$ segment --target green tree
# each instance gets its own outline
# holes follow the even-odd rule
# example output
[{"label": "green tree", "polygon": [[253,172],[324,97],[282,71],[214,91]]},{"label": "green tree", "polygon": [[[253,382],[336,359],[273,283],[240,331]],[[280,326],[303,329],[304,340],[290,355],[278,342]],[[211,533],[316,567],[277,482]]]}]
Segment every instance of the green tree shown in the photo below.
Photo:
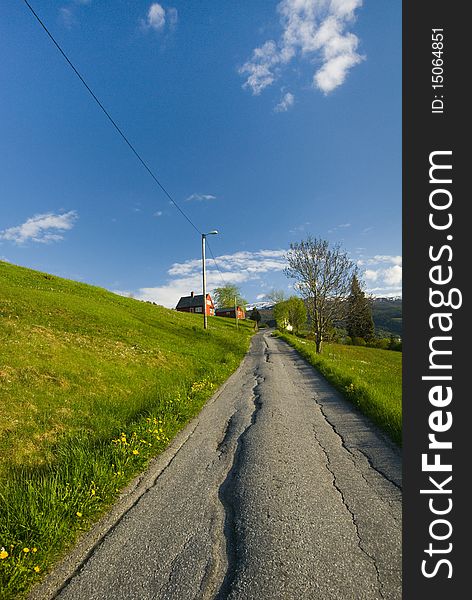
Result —
[{"label": "green tree", "polygon": [[362,338],[367,342],[373,339],[375,334],[375,329],[373,320],[371,303],[362,289],[360,283],[356,274],[354,274],[351,283],[351,289],[347,304],[347,310],[346,327],[348,335],[354,340],[354,338]]},{"label": "green tree", "polygon": [[236,285],[229,284],[222,287],[215,288],[213,293],[213,297],[215,305],[219,308],[225,308],[234,307],[235,301],[236,298],[236,304],[245,308],[247,301],[243,298],[239,289]]},{"label": "green tree", "polygon": [[331,248],[328,241],[309,237],[298,243],[292,243],[286,257],[288,265],[285,271],[286,275],[296,280],[298,289],[306,303],[315,339],[317,353],[321,353],[322,343],[327,333],[336,321],[344,317],[346,305],[345,301],[349,293],[351,280],[355,270],[355,265],[337,243]]},{"label": "green tree", "polygon": [[301,327],[306,323],[307,319],[307,312],[305,304],[302,299],[296,296],[292,296],[286,301],[288,321],[297,334]]},{"label": "green tree", "polygon": [[281,301],[274,305],[273,311],[273,315],[276,322],[278,328],[282,330],[286,329],[289,322],[288,311],[288,301]]}]

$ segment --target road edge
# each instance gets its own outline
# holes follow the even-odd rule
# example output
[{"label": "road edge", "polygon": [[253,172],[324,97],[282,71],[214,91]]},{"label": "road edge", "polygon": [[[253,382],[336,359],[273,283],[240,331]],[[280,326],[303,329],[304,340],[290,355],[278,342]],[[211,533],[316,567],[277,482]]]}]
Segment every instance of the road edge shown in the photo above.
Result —
[{"label": "road edge", "polygon": [[202,414],[216,401],[226,388],[242,369],[253,345],[255,337],[264,333],[260,331],[251,337],[249,348],[236,369],[221,385],[218,389],[205,404],[200,411],[183,429],[178,432],[169,445],[163,452],[151,460],[146,470],[135,477],[123,490],[115,503],[88,531],[83,533],[69,550],[55,565],[42,581],[35,585],[26,596],[27,600],[53,600],[83,566],[103,541],[119,524],[124,517],[139,501],[142,496],[153,487],[184,445],[193,434],[200,422]]}]

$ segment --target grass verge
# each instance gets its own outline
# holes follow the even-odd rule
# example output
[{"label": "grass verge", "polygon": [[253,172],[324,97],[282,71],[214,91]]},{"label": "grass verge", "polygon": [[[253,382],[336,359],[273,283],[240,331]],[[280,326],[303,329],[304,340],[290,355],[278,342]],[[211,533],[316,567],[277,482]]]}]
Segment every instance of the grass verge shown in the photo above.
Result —
[{"label": "grass verge", "polygon": [[101,289],[0,262],[0,586],[3,600],[24,597],[29,589],[65,552],[81,532],[87,530],[116,499],[120,491],[133,477],[144,469],[151,458],[163,450],[176,433],[199,412],[206,401],[237,367],[247,350],[252,332],[252,324],[241,323],[237,331],[230,319],[211,318],[209,331],[202,330],[202,316],[181,313],[116,295]]},{"label": "grass verge", "polygon": [[394,442],[401,445],[402,441],[402,353],[386,350],[337,344],[324,344],[322,354],[316,354],[315,343],[308,340],[302,340],[291,334],[276,332],[275,334],[290,344],[338,390],[384,431],[385,431]]}]

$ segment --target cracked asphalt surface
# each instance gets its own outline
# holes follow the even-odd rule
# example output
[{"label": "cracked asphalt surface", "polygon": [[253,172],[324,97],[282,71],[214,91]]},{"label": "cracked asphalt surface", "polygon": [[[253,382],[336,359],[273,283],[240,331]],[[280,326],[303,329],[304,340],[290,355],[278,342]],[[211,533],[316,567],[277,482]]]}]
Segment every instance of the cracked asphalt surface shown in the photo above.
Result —
[{"label": "cracked asphalt surface", "polygon": [[401,452],[285,343],[263,332],[254,336],[249,353],[238,370],[183,433],[183,440],[166,451],[150,484],[103,534],[97,537],[74,567],[45,583],[35,597],[65,600],[162,600],[213,599],[217,600],[382,599],[401,599]]}]

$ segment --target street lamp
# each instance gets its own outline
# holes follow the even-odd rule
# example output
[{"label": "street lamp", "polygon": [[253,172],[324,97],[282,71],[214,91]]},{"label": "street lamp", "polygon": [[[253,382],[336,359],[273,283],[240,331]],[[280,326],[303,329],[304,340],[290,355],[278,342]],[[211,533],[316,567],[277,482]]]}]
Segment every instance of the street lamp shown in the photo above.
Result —
[{"label": "street lamp", "polygon": [[209,232],[201,234],[202,238],[202,267],[203,289],[203,307],[204,325],[204,329],[208,328],[207,316],[206,291],[206,275],[205,252],[205,240],[207,235],[214,235],[218,234],[218,230],[213,230]]}]

